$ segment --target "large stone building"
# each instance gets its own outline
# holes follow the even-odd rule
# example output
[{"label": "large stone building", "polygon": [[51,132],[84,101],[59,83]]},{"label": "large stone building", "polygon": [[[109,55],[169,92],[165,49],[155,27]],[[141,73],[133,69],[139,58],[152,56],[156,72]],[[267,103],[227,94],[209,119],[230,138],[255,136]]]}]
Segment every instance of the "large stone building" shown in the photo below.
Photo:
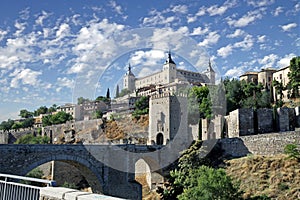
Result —
[{"label": "large stone building", "polygon": [[132,73],[130,65],[127,72],[124,77],[123,82],[123,89],[127,89],[131,92],[138,92],[140,96],[149,95],[154,92],[161,93],[163,89],[169,92],[176,92],[179,85],[188,84],[196,85],[211,84],[215,84],[215,72],[211,66],[210,62],[207,70],[202,73],[179,69],[176,67],[176,63],[172,59],[171,54],[169,53],[162,70],[156,73],[151,74],[151,75],[139,78],[136,78],[134,74]]},{"label": "large stone building", "polygon": [[[272,88],[272,81],[276,81],[283,84],[281,85],[285,88],[289,82],[289,79],[288,74],[290,71],[289,66],[285,67],[277,70],[276,69],[270,68],[263,69],[259,72],[247,72],[241,75],[240,78],[241,82],[243,80],[247,82],[247,83],[252,82],[256,84],[262,84],[265,89],[271,90]],[[288,92],[287,90],[283,90],[283,99],[284,101],[288,100]],[[279,99],[279,95],[274,92],[273,95],[274,99]],[[275,91],[275,88],[273,88],[273,91]]]}]

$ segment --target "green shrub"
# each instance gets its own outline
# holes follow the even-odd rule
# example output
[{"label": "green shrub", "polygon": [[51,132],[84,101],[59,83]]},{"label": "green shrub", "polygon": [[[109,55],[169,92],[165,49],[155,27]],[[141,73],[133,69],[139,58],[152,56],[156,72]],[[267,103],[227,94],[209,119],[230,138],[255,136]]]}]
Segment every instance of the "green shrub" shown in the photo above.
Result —
[{"label": "green shrub", "polygon": [[284,149],[284,153],[286,154],[291,158],[295,158],[299,160],[300,158],[300,153],[298,149],[296,144],[287,144]]}]

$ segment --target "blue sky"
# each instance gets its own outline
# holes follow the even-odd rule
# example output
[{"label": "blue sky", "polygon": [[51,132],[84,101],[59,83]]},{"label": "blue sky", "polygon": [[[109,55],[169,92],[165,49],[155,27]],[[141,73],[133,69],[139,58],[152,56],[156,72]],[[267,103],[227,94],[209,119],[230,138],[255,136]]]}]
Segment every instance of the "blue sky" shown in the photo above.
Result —
[{"label": "blue sky", "polygon": [[78,0],[74,1],[60,0],[43,1],[37,0],[2,0],[0,10],[0,122],[9,118],[17,118],[20,109],[34,110],[40,106],[61,105],[68,102],[75,102],[78,96],[84,96],[90,98],[105,94],[108,87],[113,91],[130,63],[136,75],[140,77],[160,69],[168,51],[171,50],[175,61],[179,67],[187,69],[193,66],[200,71],[204,69],[210,58],[219,77],[237,77],[246,71],[257,70],[268,67],[279,68],[287,66],[291,58],[300,54],[299,50],[300,42],[300,26],[299,22],[300,2],[292,0],[286,1],[264,0],[198,1],[194,0],[160,1],[156,0],[148,1],[129,0],[125,1]]}]

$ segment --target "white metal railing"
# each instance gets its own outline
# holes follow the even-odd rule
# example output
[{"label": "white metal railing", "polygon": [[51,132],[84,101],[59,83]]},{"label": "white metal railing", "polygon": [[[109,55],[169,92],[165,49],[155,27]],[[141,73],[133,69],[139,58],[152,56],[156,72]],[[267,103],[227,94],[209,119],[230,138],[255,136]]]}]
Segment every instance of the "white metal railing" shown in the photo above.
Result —
[{"label": "white metal railing", "polygon": [[32,182],[45,184],[47,186],[55,186],[57,182],[53,181],[47,180],[28,177],[12,175],[8,174],[0,174],[0,200],[39,200],[40,194],[40,187],[35,186],[26,184],[19,183],[17,182],[21,180],[24,181],[28,181]]}]

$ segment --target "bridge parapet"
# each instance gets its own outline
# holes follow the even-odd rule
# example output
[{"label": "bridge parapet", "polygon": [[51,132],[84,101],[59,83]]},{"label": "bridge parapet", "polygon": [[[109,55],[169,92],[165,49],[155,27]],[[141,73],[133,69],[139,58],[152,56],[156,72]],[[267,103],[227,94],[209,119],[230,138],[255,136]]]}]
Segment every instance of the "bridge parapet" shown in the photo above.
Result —
[{"label": "bridge parapet", "polygon": [[45,187],[40,189],[40,196],[39,200],[85,200],[103,199],[112,200],[123,200],[123,198],[119,198],[105,195],[100,194],[96,194],[87,192],[84,192],[72,189],[60,187]]}]

